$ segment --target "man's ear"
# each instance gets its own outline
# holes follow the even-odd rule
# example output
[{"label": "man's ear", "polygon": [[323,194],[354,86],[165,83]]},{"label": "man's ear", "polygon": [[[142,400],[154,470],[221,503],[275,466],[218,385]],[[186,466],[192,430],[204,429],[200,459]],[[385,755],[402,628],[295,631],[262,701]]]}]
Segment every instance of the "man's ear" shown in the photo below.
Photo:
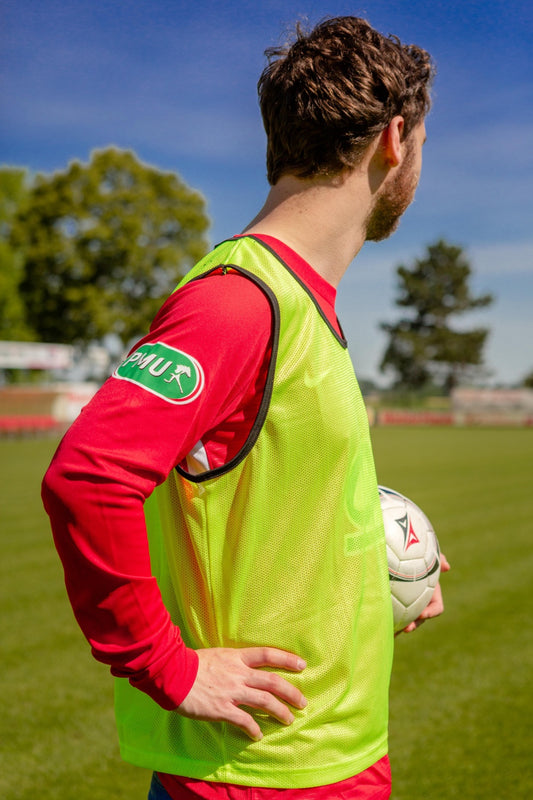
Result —
[{"label": "man's ear", "polygon": [[404,127],[404,118],[399,115],[393,118],[387,127],[383,130],[381,142],[385,163],[390,167],[396,167],[402,162],[402,139]]}]

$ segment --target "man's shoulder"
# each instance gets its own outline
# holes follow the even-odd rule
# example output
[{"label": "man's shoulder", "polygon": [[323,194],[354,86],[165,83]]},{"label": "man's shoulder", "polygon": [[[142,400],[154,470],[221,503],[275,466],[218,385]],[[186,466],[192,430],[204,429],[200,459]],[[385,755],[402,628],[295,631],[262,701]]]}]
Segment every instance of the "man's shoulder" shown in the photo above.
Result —
[{"label": "man's shoulder", "polygon": [[230,326],[231,330],[250,324],[259,325],[263,319],[270,326],[271,311],[269,301],[261,287],[247,276],[233,269],[219,268],[200,278],[195,279],[176,290],[163,305],[154,320],[152,328],[171,323],[178,324],[194,320],[210,327]]}]

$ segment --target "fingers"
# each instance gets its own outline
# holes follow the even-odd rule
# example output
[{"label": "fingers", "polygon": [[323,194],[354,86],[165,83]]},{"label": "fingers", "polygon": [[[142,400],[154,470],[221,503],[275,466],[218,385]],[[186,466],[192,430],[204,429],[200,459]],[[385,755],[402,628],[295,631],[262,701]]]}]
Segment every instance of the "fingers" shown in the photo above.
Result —
[{"label": "fingers", "polygon": [[261,711],[288,726],[294,721],[294,714],[288,706],[303,709],[308,704],[301,691],[280,675],[273,672],[260,670],[264,666],[301,672],[306,663],[294,654],[268,647],[240,649],[220,648],[198,650],[199,666],[195,682],[186,698],[176,710],[185,716],[203,720],[233,723],[255,741],[263,737],[257,721],[241,707],[245,706]]},{"label": "fingers", "polygon": [[444,605],[440,584],[437,584],[430,602],[420,616],[421,621],[438,616],[444,612]]},{"label": "fingers", "polygon": [[412,622],[398,633],[409,633],[414,631],[418,627],[422,624],[423,620],[418,619],[418,620]]},{"label": "fingers", "polygon": [[450,571],[451,567],[445,555],[441,552],[440,556],[440,560],[441,572],[445,572]]},{"label": "fingers", "polygon": [[243,705],[267,714],[285,725],[290,725],[295,719],[294,715],[288,706],[283,703],[272,694],[266,691],[255,689],[248,689]]},{"label": "fingers", "polygon": [[284,701],[297,708],[302,709],[306,707],[307,701],[301,691],[291,683],[275,673],[267,672],[263,672],[255,669],[250,671],[249,675],[246,682],[248,687],[254,689],[259,689]]},{"label": "fingers", "polygon": [[438,616],[444,612],[444,605],[440,584],[437,584],[431,599],[427,606],[417,619],[403,629],[404,634],[412,632],[418,628],[427,620]]},{"label": "fingers", "polygon": [[253,717],[238,706],[234,706],[232,710],[228,711],[225,721],[229,722],[239,728],[254,741],[259,741],[263,738],[263,734],[257,722]]},{"label": "fingers", "polygon": [[243,661],[250,667],[254,668],[270,666],[297,672],[302,671],[306,666],[306,662],[298,656],[289,652],[275,648],[269,647],[250,647],[241,650]]},{"label": "fingers", "polygon": [[227,721],[237,726],[253,740],[258,741],[262,738],[263,734],[256,720],[241,707],[252,708],[267,715],[286,725],[290,725],[295,719],[294,715],[286,705],[269,692],[247,687],[231,702],[226,705],[223,715],[220,716],[219,721]]},{"label": "fingers", "polygon": [[420,627],[430,617],[425,617],[421,616],[407,626],[395,635],[399,635],[399,633],[410,633],[414,631]]}]

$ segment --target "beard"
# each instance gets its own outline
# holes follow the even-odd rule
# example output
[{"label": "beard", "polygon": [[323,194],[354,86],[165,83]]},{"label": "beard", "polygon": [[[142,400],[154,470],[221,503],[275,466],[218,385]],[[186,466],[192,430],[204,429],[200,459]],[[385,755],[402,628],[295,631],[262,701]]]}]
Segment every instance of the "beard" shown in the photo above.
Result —
[{"label": "beard", "polygon": [[389,237],[397,228],[403,214],[414,198],[419,178],[413,169],[413,150],[411,149],[407,154],[401,166],[393,179],[376,198],[374,205],[367,218],[365,241],[381,241]]}]

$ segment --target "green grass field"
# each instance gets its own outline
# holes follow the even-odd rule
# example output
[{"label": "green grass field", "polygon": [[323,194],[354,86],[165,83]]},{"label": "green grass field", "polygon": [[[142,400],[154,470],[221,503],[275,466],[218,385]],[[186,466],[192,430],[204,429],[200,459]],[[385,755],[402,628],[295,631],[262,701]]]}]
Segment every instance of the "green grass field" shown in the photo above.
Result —
[{"label": "green grass field", "polygon": [[[391,693],[391,757],[394,781],[393,800],[436,800],[485,798],[523,800],[533,797],[532,737],[529,716],[532,697],[533,640],[531,635],[533,430],[388,429],[373,430],[379,482],[412,496],[430,515],[453,570],[443,578],[447,609],[442,619],[428,623],[414,634],[398,637]],[[52,440],[0,441],[2,570],[1,591],[2,712],[0,716],[0,799],[8,800],[144,800],[150,775],[119,761],[112,711],[112,682],[105,667],[93,662],[66,600],[60,566],[39,497],[40,479],[56,445]]]}]

